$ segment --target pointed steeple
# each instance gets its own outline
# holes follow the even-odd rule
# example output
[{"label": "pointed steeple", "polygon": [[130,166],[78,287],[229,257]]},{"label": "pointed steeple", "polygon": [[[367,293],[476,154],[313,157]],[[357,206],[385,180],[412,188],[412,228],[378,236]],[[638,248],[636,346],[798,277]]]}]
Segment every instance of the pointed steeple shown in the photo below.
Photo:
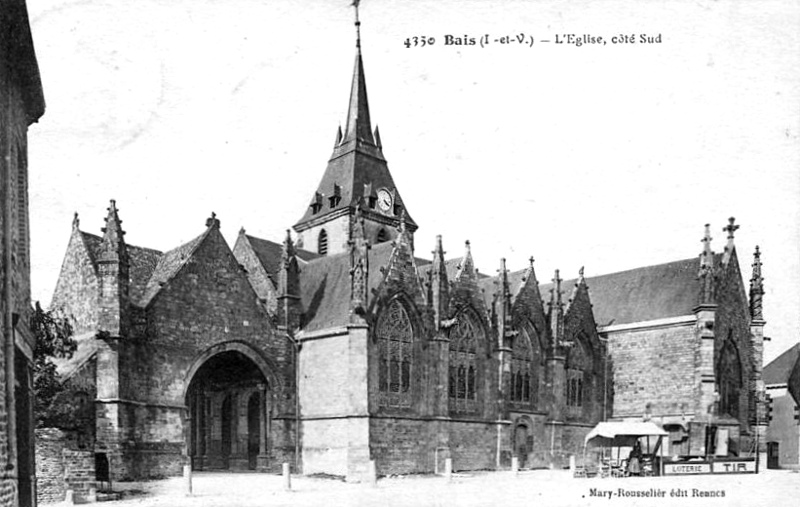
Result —
[{"label": "pointed steeple", "polygon": [[755,249],[752,267],[752,277],[750,283],[750,311],[752,320],[763,320],[763,298],[764,292],[762,272],[761,268],[762,264],[760,258],[761,254],[758,245]]},{"label": "pointed steeple", "polygon": [[352,80],[350,97],[348,111],[343,140],[346,143],[350,141],[359,140],[374,145],[375,143],[372,132],[363,63],[360,45],[360,39],[358,39],[355,62]]},{"label": "pointed steeple", "polygon": [[[362,211],[366,220],[372,224],[398,226],[402,210],[406,212],[405,219],[411,234],[417,229],[417,225],[410,217],[390,172],[383,154],[379,130],[372,131],[362,54],[357,2],[353,2],[356,9],[356,53],[346,120],[341,135],[337,132],[336,142],[325,172],[302,217],[294,226],[299,242],[309,245],[315,245],[320,234],[328,227],[327,223],[346,214],[352,217],[357,206],[363,203]],[[347,246],[345,242],[329,245],[328,254],[347,252]]]},{"label": "pointed steeple", "polygon": [[441,322],[446,316],[447,309],[449,304],[449,286],[447,274],[441,235],[436,235],[436,248],[432,251],[433,257],[430,273],[430,293],[431,305],[433,310],[435,327],[438,329]]}]

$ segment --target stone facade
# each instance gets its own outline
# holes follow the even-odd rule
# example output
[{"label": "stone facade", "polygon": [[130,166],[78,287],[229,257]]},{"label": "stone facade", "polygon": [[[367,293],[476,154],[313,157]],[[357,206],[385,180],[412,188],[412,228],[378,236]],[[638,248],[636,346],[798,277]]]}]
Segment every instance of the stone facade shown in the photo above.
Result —
[{"label": "stone facade", "polygon": [[27,323],[31,308],[30,291],[30,276],[27,131],[30,125],[38,120],[44,112],[44,99],[24,0],[11,0],[0,3],[0,203],[0,253],[2,257],[0,309],[0,505],[34,505],[35,480],[31,369],[34,343]]},{"label": "stone facade", "polygon": [[[113,480],[174,476],[189,459],[197,468],[274,469],[294,453],[294,360],[291,343],[275,326],[220,232],[217,218],[208,219],[206,232],[190,242],[166,253],[125,245],[117,208],[112,200],[102,238],[82,232],[76,219],[54,299],[57,310],[72,317],[77,324],[79,348],[74,358],[60,365],[67,389],[56,401],[64,407],[87,395],[95,406],[86,428],[77,428],[80,439],[89,439],[94,452],[105,455],[110,462]],[[203,421],[202,428],[191,425]]]}]

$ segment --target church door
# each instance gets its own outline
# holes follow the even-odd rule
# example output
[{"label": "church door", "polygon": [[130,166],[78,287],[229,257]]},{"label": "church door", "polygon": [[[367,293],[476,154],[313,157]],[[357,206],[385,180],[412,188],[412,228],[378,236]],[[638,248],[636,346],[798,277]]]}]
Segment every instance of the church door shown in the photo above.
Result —
[{"label": "church door", "polygon": [[526,468],[528,459],[529,446],[528,445],[529,441],[528,428],[526,425],[518,425],[516,428],[515,435],[514,450],[518,460],[518,464],[519,468]]},{"label": "church door", "polygon": [[227,395],[223,402],[221,410],[221,448],[222,468],[229,469],[229,460],[232,448],[232,410],[231,395]]},{"label": "church door", "polygon": [[255,471],[257,464],[257,457],[259,452],[260,434],[260,419],[259,415],[260,399],[259,393],[255,393],[250,396],[248,404],[247,418],[248,424],[248,468]]}]

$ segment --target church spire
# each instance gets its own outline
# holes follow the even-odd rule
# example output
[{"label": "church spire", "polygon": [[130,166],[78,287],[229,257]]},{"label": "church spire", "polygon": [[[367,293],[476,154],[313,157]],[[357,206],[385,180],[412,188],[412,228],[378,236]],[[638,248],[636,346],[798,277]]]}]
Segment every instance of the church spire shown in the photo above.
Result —
[{"label": "church spire", "polygon": [[343,142],[358,140],[364,141],[374,145],[375,143],[371,126],[363,64],[361,53],[360,21],[358,14],[359,0],[353,0],[355,11],[356,43],[356,54],[347,119],[344,135]]}]

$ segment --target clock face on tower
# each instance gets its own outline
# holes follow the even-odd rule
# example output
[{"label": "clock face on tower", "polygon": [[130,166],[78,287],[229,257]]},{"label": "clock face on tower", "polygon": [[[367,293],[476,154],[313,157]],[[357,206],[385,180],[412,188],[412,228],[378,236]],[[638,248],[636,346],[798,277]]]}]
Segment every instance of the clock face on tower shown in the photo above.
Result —
[{"label": "clock face on tower", "polygon": [[392,206],[392,197],[390,193],[385,189],[378,190],[377,199],[378,205],[381,210],[386,211],[390,210]]}]

